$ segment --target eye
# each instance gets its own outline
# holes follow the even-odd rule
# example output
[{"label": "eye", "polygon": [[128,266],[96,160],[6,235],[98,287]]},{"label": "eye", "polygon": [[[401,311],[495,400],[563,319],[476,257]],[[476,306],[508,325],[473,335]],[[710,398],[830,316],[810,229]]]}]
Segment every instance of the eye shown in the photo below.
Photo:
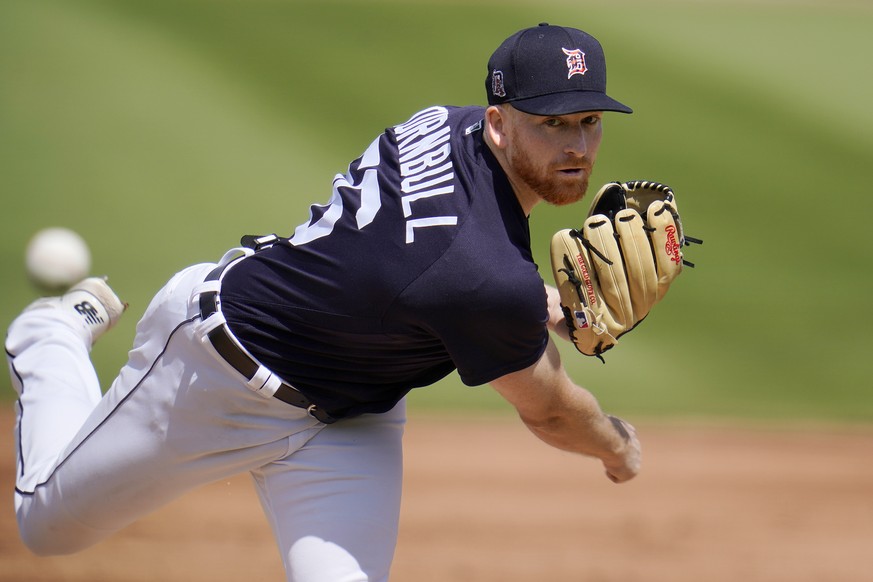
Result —
[{"label": "eye", "polygon": [[599,115],[592,115],[587,117],[583,120],[583,124],[590,125],[595,125],[600,122],[601,119]]},{"label": "eye", "polygon": [[559,127],[563,123],[561,119],[555,118],[548,118],[544,120],[544,124],[549,127]]}]

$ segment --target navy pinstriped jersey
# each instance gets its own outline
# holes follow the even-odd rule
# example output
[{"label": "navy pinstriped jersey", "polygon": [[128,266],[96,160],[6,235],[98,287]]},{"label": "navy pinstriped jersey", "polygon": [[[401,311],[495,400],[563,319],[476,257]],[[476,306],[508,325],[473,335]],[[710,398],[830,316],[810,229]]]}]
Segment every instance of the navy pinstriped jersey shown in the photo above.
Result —
[{"label": "navy pinstriped jersey", "polygon": [[478,385],[533,364],[543,354],[547,340],[545,287],[531,256],[528,222],[500,166],[482,139],[482,107],[431,107],[381,134],[344,174],[336,176],[328,205],[311,207],[310,220],[297,228],[292,237],[239,263],[225,276],[221,294],[224,314],[232,331],[257,359],[337,417],[390,410],[410,389],[430,385],[456,369],[465,385]]}]

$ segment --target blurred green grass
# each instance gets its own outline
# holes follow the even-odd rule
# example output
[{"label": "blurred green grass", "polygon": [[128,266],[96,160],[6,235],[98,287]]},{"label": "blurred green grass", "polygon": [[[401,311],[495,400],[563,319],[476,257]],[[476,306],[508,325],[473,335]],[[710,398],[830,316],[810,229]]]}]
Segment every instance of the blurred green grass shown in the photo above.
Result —
[{"label": "blurred green grass", "polygon": [[[570,372],[611,410],[638,416],[873,421],[869,285],[873,253],[864,219],[872,214],[865,174],[873,152],[873,79],[866,75],[873,7],[864,2],[588,2],[583,5],[559,0],[497,4],[493,2],[210,0],[7,0],[0,4],[0,191],[3,197],[0,260],[4,275],[0,323],[4,328],[35,295],[24,276],[23,253],[28,237],[43,226],[64,225],[80,231],[92,247],[95,272],[110,274],[113,287],[131,303],[130,315],[92,353],[101,378],[108,384],[124,361],[137,321],[152,294],[178,269],[192,262],[215,260],[244,233],[289,232],[307,217],[309,203],[327,201],[331,178],[363,150],[377,132],[429,104],[482,104],[487,55],[511,32],[544,21],[581,27],[601,38],[609,57],[610,93],[635,108],[634,116],[610,115],[594,181],[645,178],[668,182],[677,191],[688,233],[706,240],[687,254],[699,267],[686,272],[649,319],[607,356],[606,366],[563,347]],[[453,376],[435,388],[415,391],[411,405],[427,409],[507,410],[491,390],[464,388]],[[532,218],[535,255],[548,281],[547,243],[551,232],[583,217],[585,204],[575,209],[538,208]],[[0,387],[4,399],[14,396],[4,374]]]}]

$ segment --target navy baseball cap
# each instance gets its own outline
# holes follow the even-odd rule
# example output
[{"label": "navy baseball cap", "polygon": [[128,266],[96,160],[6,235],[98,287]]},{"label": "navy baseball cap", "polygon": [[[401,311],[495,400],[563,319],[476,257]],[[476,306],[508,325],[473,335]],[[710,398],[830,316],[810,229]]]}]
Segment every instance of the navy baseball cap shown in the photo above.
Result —
[{"label": "navy baseball cap", "polygon": [[601,44],[592,36],[580,30],[542,23],[538,26],[522,30],[509,37],[498,47],[489,60],[486,87],[489,105],[508,103],[523,112],[538,115],[560,115],[588,111],[613,111],[632,114],[632,109],[606,95],[606,62]]}]

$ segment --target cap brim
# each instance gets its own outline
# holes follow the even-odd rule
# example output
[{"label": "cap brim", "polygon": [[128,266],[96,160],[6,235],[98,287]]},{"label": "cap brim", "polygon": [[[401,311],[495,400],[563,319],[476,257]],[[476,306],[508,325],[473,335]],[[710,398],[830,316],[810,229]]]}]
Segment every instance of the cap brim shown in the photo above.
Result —
[{"label": "cap brim", "polygon": [[590,111],[611,111],[631,114],[633,110],[629,107],[611,98],[603,93],[591,91],[571,91],[509,101],[515,108],[526,113],[537,115],[562,115]]}]

